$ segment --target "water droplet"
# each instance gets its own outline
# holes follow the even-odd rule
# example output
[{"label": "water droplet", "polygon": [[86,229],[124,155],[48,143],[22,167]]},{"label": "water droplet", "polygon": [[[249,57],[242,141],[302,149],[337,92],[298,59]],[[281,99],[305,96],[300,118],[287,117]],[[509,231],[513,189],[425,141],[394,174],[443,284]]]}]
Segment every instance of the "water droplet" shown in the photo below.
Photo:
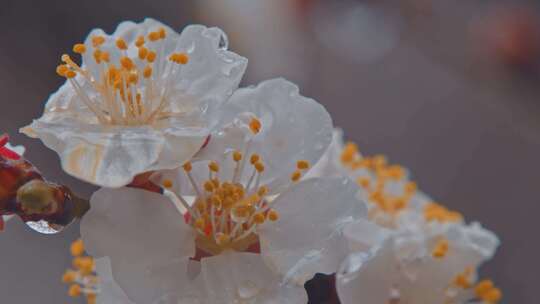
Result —
[{"label": "water droplet", "polygon": [[251,281],[245,281],[244,283],[240,284],[240,285],[237,290],[238,296],[241,299],[247,299],[254,298],[259,292],[259,288]]},{"label": "water droplet", "polygon": [[55,234],[63,230],[64,226],[50,224],[46,221],[42,220],[38,221],[30,221],[26,222],[27,226],[36,231],[43,234]]}]

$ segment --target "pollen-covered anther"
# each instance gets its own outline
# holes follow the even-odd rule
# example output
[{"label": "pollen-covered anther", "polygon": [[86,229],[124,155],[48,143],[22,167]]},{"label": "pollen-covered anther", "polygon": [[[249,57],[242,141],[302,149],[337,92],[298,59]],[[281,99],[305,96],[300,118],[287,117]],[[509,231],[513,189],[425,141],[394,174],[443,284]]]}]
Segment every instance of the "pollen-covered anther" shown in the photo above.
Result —
[{"label": "pollen-covered anther", "polygon": [[144,36],[140,35],[142,36],[138,36],[135,42],[136,47],[140,47],[144,45],[145,44],[145,40]]},{"label": "pollen-covered anther", "polygon": [[157,55],[156,52],[149,50],[147,56],[146,55],[146,59],[149,63],[153,63],[156,59]]},{"label": "pollen-covered anther", "polygon": [[309,161],[305,160],[300,160],[298,161],[297,162],[297,169],[302,170],[306,170],[310,168],[310,164]]},{"label": "pollen-covered anther", "polygon": [[432,251],[432,255],[434,258],[441,259],[445,257],[446,256],[449,249],[449,244],[448,240],[444,239],[440,239],[436,244],[433,250]]},{"label": "pollen-covered anther", "polygon": [[260,132],[262,125],[259,119],[255,118],[252,118],[249,124],[249,127],[253,134],[257,134]]},{"label": "pollen-covered anther", "polygon": [[56,71],[57,74],[62,77],[67,77],[66,75],[69,70],[68,66],[64,64],[62,64],[57,66]]},{"label": "pollen-covered anther", "polygon": [[69,284],[68,293],[69,297],[78,297],[82,295],[86,296],[88,304],[95,304],[96,295],[99,291],[98,285],[99,281],[94,271],[95,267],[93,258],[88,256],[83,256],[84,248],[84,243],[80,239],[73,242],[70,247],[70,253],[74,256],[73,265],[74,269],[69,269],[65,271],[62,277],[62,283]]},{"label": "pollen-covered anther", "polygon": [[460,273],[454,278],[453,283],[454,285],[463,289],[467,289],[472,287],[471,277],[473,273],[473,269],[472,267],[468,267],[461,273]]},{"label": "pollen-covered anther", "polygon": [[77,257],[81,256],[84,252],[84,245],[82,240],[80,239],[78,239],[71,244],[70,248],[70,252],[72,256]]},{"label": "pollen-covered anther", "polygon": [[371,181],[369,178],[365,177],[359,177],[357,180],[358,185],[365,189],[370,187]]},{"label": "pollen-covered anther", "polygon": [[301,179],[302,175],[301,171],[297,170],[293,172],[291,176],[291,181],[296,182],[297,182]]},{"label": "pollen-covered anther", "polygon": [[84,54],[86,51],[86,46],[84,44],[78,43],[80,44],[75,44],[73,47],[73,52],[79,54]]},{"label": "pollen-covered anther", "polygon": [[146,66],[143,71],[143,77],[147,79],[151,77],[152,75],[153,70],[151,66]]},{"label": "pollen-covered anther", "polygon": [[238,151],[234,151],[233,154],[233,160],[236,162],[238,162],[242,160],[242,153]]},{"label": "pollen-covered anther", "polygon": [[68,295],[71,297],[79,297],[81,294],[82,293],[80,285],[76,284],[72,284],[69,289],[68,291]]},{"label": "pollen-covered anther", "polygon": [[351,142],[348,142],[343,149],[341,155],[341,162],[345,164],[349,164],[354,161],[358,154],[358,149],[357,145]]},{"label": "pollen-covered anther", "polygon": [[124,57],[126,56],[120,58],[120,63],[124,69],[128,70],[132,70],[134,67],[135,66],[132,60],[128,57]]},{"label": "pollen-covered anther", "polygon": [[252,154],[250,158],[250,162],[253,166],[256,163],[260,160],[260,156],[257,154]]},{"label": "pollen-covered anther", "polygon": [[156,31],[154,32],[150,32],[148,35],[148,39],[153,42],[154,42],[161,39],[161,37],[160,32]]},{"label": "pollen-covered anther", "polygon": [[146,56],[147,58],[148,53],[148,49],[145,47],[143,46],[138,49],[138,56],[140,60],[145,60]]},{"label": "pollen-covered anther", "polygon": [[269,220],[274,222],[278,220],[279,218],[279,214],[276,210],[272,209],[268,212],[268,218]]},{"label": "pollen-covered anther", "polygon": [[93,36],[92,39],[92,43],[93,47],[98,47],[102,45],[105,41],[105,37],[101,36]]},{"label": "pollen-covered anther", "polygon": [[486,280],[481,281],[476,285],[474,290],[476,297],[486,302],[491,303],[496,303],[500,301],[502,297],[502,293],[500,289],[496,288],[491,280]]},{"label": "pollen-covered anther", "polygon": [[174,53],[170,55],[169,59],[173,62],[183,65],[187,64],[189,61],[189,57],[187,54],[183,53]]},{"label": "pollen-covered anther", "polygon": [[116,41],[116,45],[118,49],[123,50],[127,50],[128,48],[127,44],[124,39],[120,38],[119,37]]},{"label": "pollen-covered anther", "polygon": [[253,165],[257,171],[257,172],[262,173],[265,169],[265,168],[264,164],[260,161],[257,162]]},{"label": "pollen-covered anther", "polygon": [[173,186],[173,181],[169,179],[164,179],[162,182],[162,186],[168,189],[172,188]]},{"label": "pollen-covered anther", "polygon": [[192,166],[191,162],[187,162],[183,165],[183,169],[187,172],[190,172],[192,170]]},{"label": "pollen-covered anther", "polygon": [[208,165],[209,169],[213,172],[218,172],[219,170],[219,166],[216,161],[211,161]]}]

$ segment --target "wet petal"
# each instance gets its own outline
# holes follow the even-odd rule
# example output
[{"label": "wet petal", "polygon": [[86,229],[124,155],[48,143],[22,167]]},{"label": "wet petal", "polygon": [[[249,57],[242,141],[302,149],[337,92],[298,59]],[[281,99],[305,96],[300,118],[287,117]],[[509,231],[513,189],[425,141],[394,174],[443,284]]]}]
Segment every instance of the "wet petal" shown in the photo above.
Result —
[{"label": "wet petal", "polygon": [[184,285],[189,280],[186,269],[189,258],[194,255],[194,236],[189,226],[185,224],[182,216],[171,201],[162,195],[142,190],[129,188],[113,189],[103,189],[97,191],[91,198],[91,208],[81,222],[81,234],[88,252],[95,257],[109,256],[115,280],[132,300],[138,303],[151,303],[164,293]]},{"label": "wet petal", "polygon": [[218,256],[202,259],[201,264],[202,268],[201,273],[201,281],[204,286],[206,301],[203,303],[212,304],[241,303],[274,304],[285,303],[307,303],[307,295],[303,287],[288,286],[281,283],[281,279],[279,275],[274,273],[265,265],[261,256],[257,254],[247,253],[226,252]]},{"label": "wet petal", "polygon": [[357,199],[356,195],[359,190],[355,183],[345,178],[316,178],[303,181],[291,187],[274,200],[274,207],[281,216],[277,222],[265,224],[260,230],[261,251],[266,260],[289,279],[301,284],[312,278],[315,273],[323,273],[330,274],[335,272],[339,264],[347,254],[347,246],[342,234],[343,227],[347,224],[366,217],[366,205]]},{"label": "wet petal", "polygon": [[[332,140],[332,120],[325,108],[314,100],[301,95],[297,86],[283,79],[273,79],[261,83],[257,86],[237,90],[227,103],[225,111],[221,117],[221,126],[228,126],[241,117],[249,115],[258,117],[262,124],[261,132],[253,137],[253,141],[250,146],[249,153],[257,153],[261,156],[266,168],[261,180],[261,184],[267,184],[272,191],[276,192],[289,182],[290,175],[296,168],[296,161],[301,160],[306,160],[313,164],[317,162]],[[218,150],[212,152],[215,158],[220,158],[224,151]],[[231,145],[230,149],[242,151],[244,147],[235,147]],[[244,176],[250,176],[248,170],[244,170]]]}]

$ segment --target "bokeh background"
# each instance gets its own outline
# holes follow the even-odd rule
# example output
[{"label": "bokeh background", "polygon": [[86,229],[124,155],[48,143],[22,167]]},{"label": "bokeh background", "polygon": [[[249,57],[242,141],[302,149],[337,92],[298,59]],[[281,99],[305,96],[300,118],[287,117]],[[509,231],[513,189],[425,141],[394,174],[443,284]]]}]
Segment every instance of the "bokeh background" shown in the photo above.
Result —
[{"label": "bokeh background", "polygon": [[[336,125],[344,128],[348,139],[356,141],[366,154],[383,153],[392,161],[408,167],[422,189],[437,200],[496,231],[502,240],[502,245],[493,261],[483,267],[482,274],[494,279],[504,290],[504,303],[538,304],[540,205],[540,73],[540,11],[534,1],[426,0],[174,0],[131,1],[1,0],[0,8],[0,130],[11,134],[13,142],[27,146],[27,155],[50,179],[69,185],[80,194],[89,195],[93,189],[63,174],[56,155],[36,141],[18,134],[17,129],[40,115],[46,98],[64,81],[53,72],[61,54],[83,39],[92,28],[101,27],[110,33],[121,20],[141,20],[145,17],[157,18],[178,30],[190,22],[222,27],[228,33],[232,50],[249,58],[250,62],[244,84],[254,84],[265,79],[282,76],[300,84],[303,94],[315,98],[323,104],[333,116]],[[80,303],[66,296],[66,288],[60,281],[60,276],[69,264],[68,245],[79,236],[78,224],[74,224],[58,235],[48,236],[38,235],[16,219],[9,222],[5,233],[0,234],[0,303]],[[325,303],[320,299],[312,303]]]}]

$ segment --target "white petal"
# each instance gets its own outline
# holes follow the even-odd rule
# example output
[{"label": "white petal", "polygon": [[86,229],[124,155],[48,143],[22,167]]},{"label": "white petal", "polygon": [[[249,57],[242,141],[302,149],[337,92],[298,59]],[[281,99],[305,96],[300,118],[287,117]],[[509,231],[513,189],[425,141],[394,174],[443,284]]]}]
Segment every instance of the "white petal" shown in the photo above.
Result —
[{"label": "white petal", "polygon": [[108,189],[104,188],[97,191],[91,198],[91,208],[81,222],[81,235],[89,253],[95,257],[109,256],[114,276],[117,282],[134,302],[149,303],[165,293],[175,289],[189,281],[186,269],[189,257],[194,255],[194,236],[191,229],[184,222],[183,218],[171,201],[161,195],[143,190],[127,188],[115,189]]},{"label": "white petal", "polygon": [[228,45],[226,34],[218,28],[210,28],[200,25],[192,25],[185,28],[182,32],[176,50],[185,51],[189,54],[190,58],[189,63],[182,68],[178,84],[188,95],[194,96],[199,100],[204,112],[208,114],[208,120],[215,119],[215,112],[237,88],[239,84],[247,66],[247,59],[227,50]]},{"label": "white petal", "polygon": [[96,299],[97,304],[134,304],[127,296],[125,293],[116,282],[113,277],[109,258],[107,257],[103,257],[101,258],[95,259],[95,266],[96,272],[99,278],[99,292]]},{"label": "white petal", "polygon": [[31,126],[22,129],[23,133],[35,138],[40,138],[46,146],[58,153],[61,159],[63,169],[71,175],[93,184],[109,187],[121,187],[131,182],[135,175],[148,171],[162,169],[174,169],[189,159],[200,149],[206,138],[208,132],[204,129],[196,130],[188,126],[176,125],[170,125],[160,129],[146,126],[138,127],[125,127],[103,126],[96,124],[91,124],[71,118],[64,113],[52,112],[44,115],[40,120],[35,120]]},{"label": "white petal", "polygon": [[341,153],[344,145],[343,140],[343,129],[335,128],[332,135],[332,140],[326,151],[320,159],[311,169],[305,177],[305,179],[313,177],[345,176],[349,173],[343,166],[340,160]]},{"label": "white petal", "polygon": [[361,219],[349,224],[344,227],[343,233],[348,242],[350,252],[364,252],[376,247],[382,245],[383,241],[389,236],[391,232],[366,219]]},{"label": "white petal", "polygon": [[399,270],[395,264],[392,251],[390,246],[383,246],[380,250],[374,251],[370,254],[359,253],[348,257],[341,266],[340,272],[338,272],[336,282],[338,294],[342,304],[354,304],[359,303],[366,304],[389,303],[391,290],[395,281],[392,275],[399,276]]},{"label": "white petal", "polygon": [[[317,162],[332,140],[332,121],[325,108],[314,100],[301,95],[297,86],[283,79],[273,79],[261,83],[257,86],[237,90],[226,104],[226,110],[222,115],[221,126],[229,125],[241,115],[249,113],[259,117],[262,123],[262,128],[259,134],[253,137],[253,141],[250,147],[250,153],[259,153],[266,167],[261,180],[261,184],[267,184],[272,191],[276,192],[289,181],[290,174],[296,169],[296,161],[301,160],[306,160],[313,164]],[[244,170],[244,176],[249,176],[251,171]],[[244,147],[230,147],[242,151]]]},{"label": "white petal", "polygon": [[226,252],[217,256],[206,258],[201,261],[202,268],[201,273],[201,281],[204,286],[205,296],[207,297],[204,303],[209,304],[247,303],[258,304],[299,303],[307,303],[307,295],[303,287],[288,286],[282,284],[280,276],[272,272],[264,263],[260,255],[251,253]]},{"label": "white petal", "polygon": [[276,198],[274,207],[281,215],[277,222],[265,224],[259,231],[262,255],[287,278],[301,284],[310,279],[317,273],[323,273],[330,274],[335,272],[339,264],[346,255],[347,245],[342,235],[342,229],[347,224],[366,217],[366,209],[365,204],[356,198],[358,187],[354,182],[344,178],[316,178],[303,181],[291,187]]}]

